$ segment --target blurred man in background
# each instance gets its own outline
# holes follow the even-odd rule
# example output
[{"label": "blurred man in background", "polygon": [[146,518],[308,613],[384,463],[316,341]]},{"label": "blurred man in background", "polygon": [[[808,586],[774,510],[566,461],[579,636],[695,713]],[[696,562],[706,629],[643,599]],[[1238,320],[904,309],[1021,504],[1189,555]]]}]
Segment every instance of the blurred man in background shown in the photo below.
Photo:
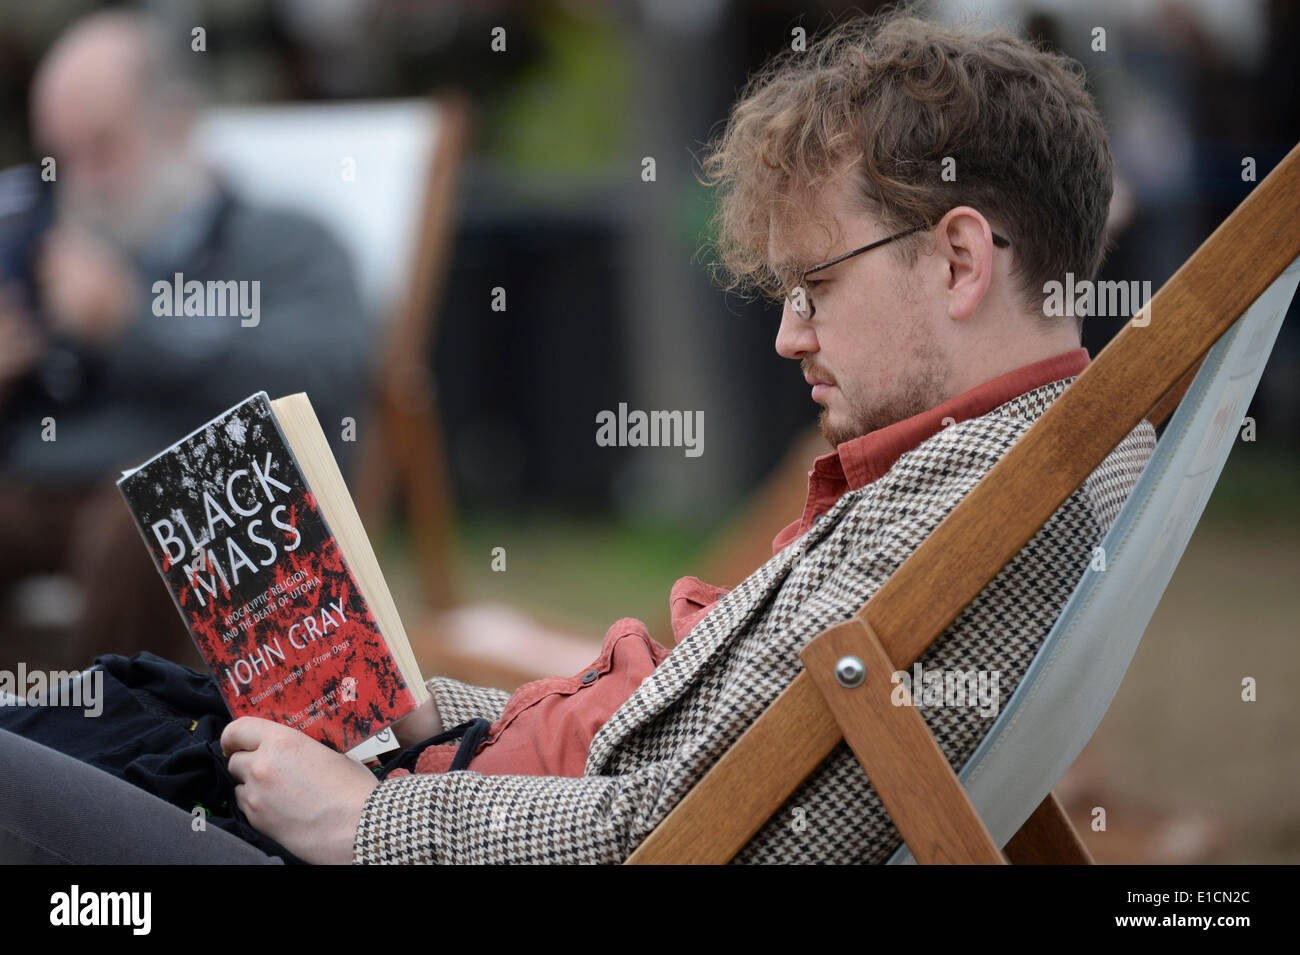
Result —
[{"label": "blurred man in background", "polygon": [[[181,661],[199,660],[114,483],[121,470],[138,464],[253,392],[308,392],[327,434],[334,434],[342,416],[358,415],[367,363],[365,324],[351,266],[340,244],[320,226],[294,214],[246,206],[203,164],[191,144],[197,101],[183,59],[191,54],[187,40],[143,14],[117,11],[93,15],[73,25],[49,50],[32,83],[31,118],[40,171],[24,187],[17,173],[6,174],[8,215],[0,223],[0,596],[17,581],[34,574],[70,573],[80,596],[79,620],[66,644],[40,648],[50,665],[85,666],[96,653],[151,650]],[[257,283],[256,313],[179,315],[158,307],[157,282],[183,282]]]}]

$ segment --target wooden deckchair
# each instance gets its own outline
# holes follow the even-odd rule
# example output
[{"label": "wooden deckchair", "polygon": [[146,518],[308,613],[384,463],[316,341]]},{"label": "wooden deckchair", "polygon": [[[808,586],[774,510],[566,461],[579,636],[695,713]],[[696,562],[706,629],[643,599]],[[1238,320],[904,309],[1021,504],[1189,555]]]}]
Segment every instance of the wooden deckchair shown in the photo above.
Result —
[{"label": "wooden deckchair", "polygon": [[356,480],[358,508],[372,536],[384,529],[396,499],[405,499],[422,600],[438,609],[455,604],[451,494],[429,360],[442,286],[450,258],[455,192],[467,143],[471,112],[467,97],[453,90],[422,98],[318,103],[274,103],[212,108],[204,113],[195,132],[200,150],[248,198],[300,210],[330,227],[354,259],[359,287],[380,344],[370,419],[362,430]]},{"label": "wooden deckchair", "polygon": [[[805,668],[630,856],[628,863],[727,863],[842,739],[847,740],[915,860],[924,863],[1091,863],[1090,856],[1051,791],[1099,724],[1220,473],[1300,277],[1300,145],[1255,189],[855,615],[814,637],[799,654]],[[891,673],[909,668],[1144,416],[1157,426],[1177,408],[1152,457],[1102,543],[1107,570],[1088,569],[1002,713],[957,777],[916,707],[891,705]],[[906,861],[901,847],[890,862]]]}]

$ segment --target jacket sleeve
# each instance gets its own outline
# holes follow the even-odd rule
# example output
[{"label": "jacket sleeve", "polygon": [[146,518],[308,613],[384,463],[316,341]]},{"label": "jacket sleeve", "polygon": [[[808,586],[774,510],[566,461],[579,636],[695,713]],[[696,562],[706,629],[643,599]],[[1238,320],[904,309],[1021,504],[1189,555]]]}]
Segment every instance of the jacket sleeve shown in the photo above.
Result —
[{"label": "jacket sleeve", "polygon": [[672,769],[670,760],[647,764],[630,773],[611,776],[568,777],[524,775],[489,775],[466,770],[439,774],[418,774],[383,781],[370,793],[363,808],[354,843],[354,864],[494,864],[527,863],[566,864],[614,864],[624,861],[653,828],[660,793]]},{"label": "jacket sleeve", "polygon": [[470,685],[447,677],[435,677],[426,681],[426,686],[432,697],[444,729],[448,729],[462,722],[477,718],[484,718],[494,722],[499,718],[512,694],[504,690]]},{"label": "jacket sleeve", "polygon": [[[436,774],[416,774],[382,781],[367,797],[354,841],[353,864],[459,864],[560,863],[617,864],[625,860],[671,807],[660,802],[666,780],[683,772],[675,758],[647,764],[630,773],[582,777],[485,774],[468,770]],[[443,676],[426,681],[445,728],[475,717],[497,719],[512,695],[503,690],[469,685]]]}]

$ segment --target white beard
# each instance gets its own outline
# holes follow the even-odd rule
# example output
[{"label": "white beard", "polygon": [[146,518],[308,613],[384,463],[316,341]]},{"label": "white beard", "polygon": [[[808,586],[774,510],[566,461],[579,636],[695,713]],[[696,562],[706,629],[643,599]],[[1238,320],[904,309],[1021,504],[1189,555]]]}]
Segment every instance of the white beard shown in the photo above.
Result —
[{"label": "white beard", "polygon": [[60,191],[58,218],[62,221],[79,224],[128,252],[138,252],[147,247],[181,210],[207,196],[213,187],[209,173],[198,162],[186,155],[173,153],[159,158],[141,175],[129,195],[107,200],[95,197],[70,195]]}]

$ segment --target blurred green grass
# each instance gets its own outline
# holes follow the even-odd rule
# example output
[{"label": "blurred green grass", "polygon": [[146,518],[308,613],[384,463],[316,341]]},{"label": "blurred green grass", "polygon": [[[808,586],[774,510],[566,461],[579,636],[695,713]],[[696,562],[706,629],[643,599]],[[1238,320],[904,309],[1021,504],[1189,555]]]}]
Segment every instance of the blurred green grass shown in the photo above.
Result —
[{"label": "blurred green grass", "polygon": [[[601,635],[619,617],[632,616],[651,622],[667,613],[669,588],[684,573],[701,541],[699,536],[668,525],[649,525],[617,519],[575,518],[551,514],[480,514],[463,521],[459,534],[458,569],[466,600],[510,602],[554,626]],[[505,548],[506,571],[492,571],[492,552],[495,547]]]},{"label": "blurred green grass", "polygon": [[[643,524],[609,515],[584,517],[541,511],[533,512],[478,512],[456,516],[455,568],[457,590],[462,603],[507,603],[558,629],[599,638],[616,619],[635,616],[652,625],[667,617],[669,589],[680,576],[690,573],[704,536],[671,524]],[[414,579],[405,532],[395,524],[384,540],[381,564],[404,618],[420,605],[419,583]],[[505,550],[505,571],[493,571],[495,547]]]}]

